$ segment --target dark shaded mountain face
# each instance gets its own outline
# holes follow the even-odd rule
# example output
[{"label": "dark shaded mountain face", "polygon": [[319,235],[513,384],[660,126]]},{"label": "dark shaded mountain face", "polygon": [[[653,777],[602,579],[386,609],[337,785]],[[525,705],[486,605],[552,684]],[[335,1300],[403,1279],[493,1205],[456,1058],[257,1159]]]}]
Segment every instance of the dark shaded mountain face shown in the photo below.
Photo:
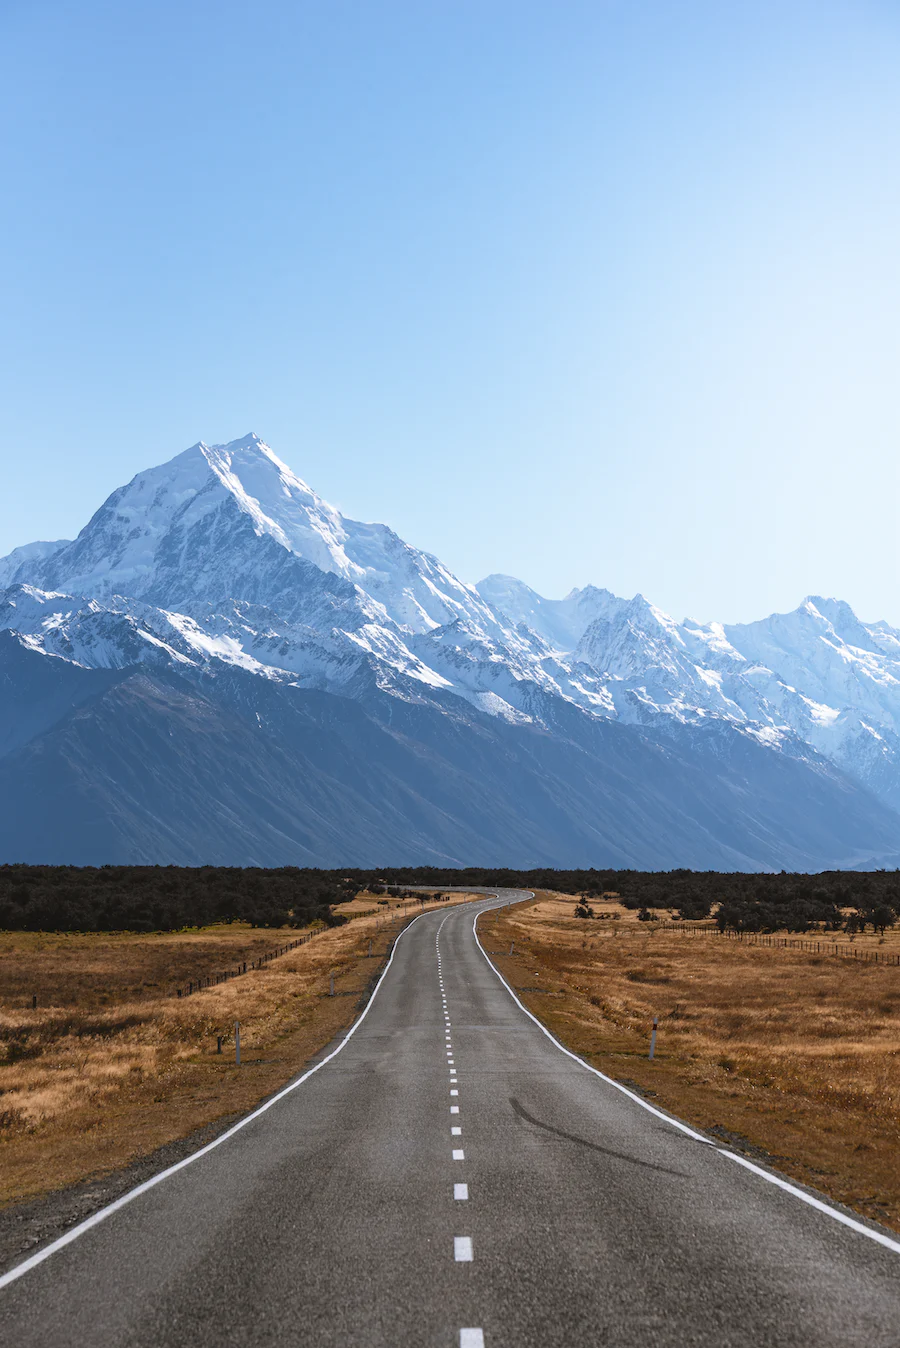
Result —
[{"label": "dark shaded mountain face", "polygon": [[[198,446],[114,493],[75,541],[22,549],[0,565],[9,586],[0,593],[0,861],[265,865],[537,865],[760,870],[851,866],[900,852],[900,819],[889,801],[787,725],[735,712],[751,674],[769,690],[775,675],[739,671],[724,636],[685,635],[649,605],[589,589],[555,605],[500,577],[480,594],[382,526],[346,521],[283,466],[254,436],[225,447]],[[826,620],[848,640],[867,639],[869,665],[890,657],[890,632],[862,629],[837,607]],[[775,633],[797,668],[804,622]],[[889,756],[878,751],[869,775],[891,779]],[[776,641],[769,631],[751,634],[759,653]],[[694,683],[706,689],[707,704],[685,700]],[[717,660],[728,678],[708,674]]]},{"label": "dark shaded mountain face", "polygon": [[[577,710],[553,730],[504,722],[469,710],[395,701],[375,692],[370,704],[266,681],[238,669],[212,676],[121,670],[112,679],[71,667],[70,704],[58,721],[0,758],[0,857],[33,862],[88,864],[112,863],[360,865],[377,864],[562,864],[648,868],[815,869],[824,855],[839,854],[849,862],[884,849],[897,835],[892,814],[841,779],[831,767],[778,757],[748,740],[701,735],[692,743],[655,742],[630,727],[590,720]],[[27,653],[35,678],[43,672],[45,656]]]}]

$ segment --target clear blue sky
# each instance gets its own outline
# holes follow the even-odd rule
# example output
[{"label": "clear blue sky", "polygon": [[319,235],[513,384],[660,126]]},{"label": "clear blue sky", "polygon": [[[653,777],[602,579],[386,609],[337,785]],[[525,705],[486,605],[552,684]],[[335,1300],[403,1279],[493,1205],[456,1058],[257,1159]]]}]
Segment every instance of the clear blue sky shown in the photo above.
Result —
[{"label": "clear blue sky", "polygon": [[214,0],[4,0],[0,5],[2,215],[0,554],[29,539],[72,535],[114,486],[198,440],[223,441],[256,430],[318,491],[354,517],[384,520],[471,580],[505,570],[553,597],[590,581],[629,595],[639,590],[680,618],[742,620],[795,606],[808,591],[843,596],[865,617],[900,621],[897,526],[900,431],[900,12],[896,0],[588,0]]}]

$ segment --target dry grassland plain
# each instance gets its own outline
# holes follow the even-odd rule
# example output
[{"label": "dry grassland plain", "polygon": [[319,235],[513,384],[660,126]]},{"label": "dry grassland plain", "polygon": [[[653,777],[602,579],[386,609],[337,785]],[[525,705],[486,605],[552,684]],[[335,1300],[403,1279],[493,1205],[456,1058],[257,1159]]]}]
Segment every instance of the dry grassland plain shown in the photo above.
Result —
[{"label": "dry grassland plain", "polygon": [[[0,933],[0,1205],[33,1197],[89,1177],[105,1175],[216,1120],[240,1114],[284,1084],[355,1019],[384,964],[390,942],[421,905],[363,897],[344,907],[361,914],[344,926],[318,932],[310,942],[260,968],[182,999],[173,990],[193,979],[237,966],[298,938],[297,929],[260,929],[237,923],[175,933]],[[234,1021],[241,1025],[242,1066],[234,1062]],[[225,1040],[221,1056],[215,1051],[220,1034]],[[336,996],[329,995],[332,972]]]},{"label": "dry grassland plain", "polygon": [[[741,944],[713,933],[691,937],[639,922],[612,899],[591,903],[598,920],[575,919],[573,898],[538,894],[536,901],[481,918],[478,933],[497,967],[528,1008],[568,1047],[607,1075],[633,1086],[683,1119],[768,1162],[866,1216],[900,1231],[900,968],[823,955]],[[883,945],[877,937],[856,940],[856,945],[882,951],[900,948],[900,935],[889,936]],[[647,1059],[652,1016],[660,1017],[655,1061]]]}]

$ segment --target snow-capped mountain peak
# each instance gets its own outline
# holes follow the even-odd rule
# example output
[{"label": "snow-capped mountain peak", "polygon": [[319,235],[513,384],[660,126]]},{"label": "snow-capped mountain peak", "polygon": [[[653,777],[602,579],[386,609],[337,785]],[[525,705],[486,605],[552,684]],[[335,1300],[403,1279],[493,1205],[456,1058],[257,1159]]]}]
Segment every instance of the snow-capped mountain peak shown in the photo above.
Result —
[{"label": "snow-capped mountain peak", "polygon": [[387,525],[349,520],[320,497],[254,433],[223,445],[198,443],[163,464],[140,473],[109,497],[74,541],[53,550],[8,558],[6,582],[24,581],[46,589],[102,596],[126,594],[169,606],[226,597],[270,601],[265,579],[286,565],[259,543],[271,545],[355,587],[368,617],[381,615],[416,633],[462,617],[492,627],[497,617],[472,586],[459,580],[435,558],[407,545]]},{"label": "snow-capped mountain peak", "polygon": [[348,536],[340,513],[323,500],[277,456],[271,448],[254,433],[224,445],[196,446],[223,487],[251,520],[257,532],[269,534],[286,549],[327,571],[331,571],[353,581],[362,578],[364,570],[349,558],[345,549]]},{"label": "snow-capped mountain peak", "polygon": [[553,722],[562,702],[593,718],[637,724],[656,733],[676,724],[722,723],[774,750],[823,754],[895,804],[900,804],[900,633],[886,623],[864,624],[844,601],[811,595],[795,611],[747,624],[678,622],[640,594],[628,600],[593,585],[572,589],[562,600],[547,599],[514,577],[494,574],[472,587],[458,578],[436,558],[405,543],[388,525],[351,520],[323,499],[258,436],[251,434],[225,444],[198,443],[115,490],[73,541],[28,544],[0,562],[0,625],[34,651],[87,667],[113,669],[160,663],[206,672],[228,666],[344,696],[359,696],[372,687],[410,701],[460,699],[510,723]]}]

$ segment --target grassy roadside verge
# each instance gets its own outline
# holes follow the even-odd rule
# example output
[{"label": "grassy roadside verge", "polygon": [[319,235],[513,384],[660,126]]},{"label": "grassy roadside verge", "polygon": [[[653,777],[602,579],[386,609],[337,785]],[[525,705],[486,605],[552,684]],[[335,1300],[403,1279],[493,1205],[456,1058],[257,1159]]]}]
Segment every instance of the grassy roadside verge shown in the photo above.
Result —
[{"label": "grassy roadside verge", "polygon": [[[297,931],[248,929],[239,924],[189,932],[134,936],[120,933],[88,936],[24,933],[3,933],[4,976],[0,1039],[0,1206],[17,1203],[92,1177],[102,1177],[222,1119],[239,1115],[285,1084],[355,1019],[385,963],[390,943],[420,908],[407,905],[406,911],[380,910],[333,929],[264,967],[186,998],[172,997],[173,969],[217,968],[288,942]],[[241,1022],[242,1066],[235,1066],[233,1024]],[[40,1005],[32,1010],[31,995],[44,973]],[[215,1052],[218,1035],[225,1036],[222,1055]]]},{"label": "grassy roadside verge", "polygon": [[[566,1046],[606,1074],[633,1087],[687,1121],[874,1220],[900,1230],[900,969],[799,952],[747,946],[713,937],[695,939],[652,929],[620,910],[615,924],[575,918],[573,900],[539,893],[534,902],[483,916],[478,931],[496,966],[530,1010]],[[656,1059],[647,1059],[652,1016],[660,1017]]]}]

